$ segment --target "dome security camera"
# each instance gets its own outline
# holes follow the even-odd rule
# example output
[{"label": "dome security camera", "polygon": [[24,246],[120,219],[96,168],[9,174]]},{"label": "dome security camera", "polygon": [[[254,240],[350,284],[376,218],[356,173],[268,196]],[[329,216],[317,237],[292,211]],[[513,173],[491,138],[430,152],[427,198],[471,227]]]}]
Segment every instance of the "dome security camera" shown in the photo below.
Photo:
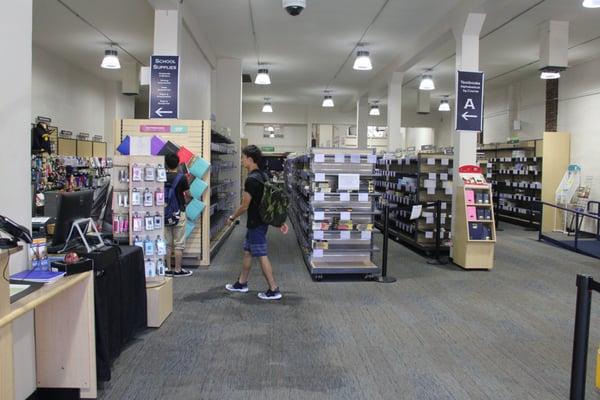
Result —
[{"label": "dome security camera", "polygon": [[294,16],[298,16],[306,7],[306,0],[282,0],[282,3],[283,7],[289,15]]}]

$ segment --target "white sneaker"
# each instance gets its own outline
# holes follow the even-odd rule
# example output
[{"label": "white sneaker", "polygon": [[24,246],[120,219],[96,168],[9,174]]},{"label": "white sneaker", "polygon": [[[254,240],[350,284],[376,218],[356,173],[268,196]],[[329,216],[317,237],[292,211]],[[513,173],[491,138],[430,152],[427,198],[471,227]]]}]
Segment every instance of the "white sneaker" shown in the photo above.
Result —
[{"label": "white sneaker", "polygon": [[226,284],[225,289],[231,292],[235,292],[246,293],[249,291],[248,285],[247,283],[242,285],[239,281],[237,281],[233,284]]},{"label": "white sneaker", "polygon": [[270,289],[265,292],[260,292],[258,293],[258,297],[263,300],[278,300],[282,298],[282,295],[278,287],[274,290],[270,290]]}]

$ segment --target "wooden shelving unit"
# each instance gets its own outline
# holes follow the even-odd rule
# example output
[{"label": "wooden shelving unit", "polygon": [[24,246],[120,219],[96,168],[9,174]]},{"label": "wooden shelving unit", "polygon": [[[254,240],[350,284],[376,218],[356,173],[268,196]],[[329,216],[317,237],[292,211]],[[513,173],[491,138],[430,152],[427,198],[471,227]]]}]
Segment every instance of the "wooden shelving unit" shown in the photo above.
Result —
[{"label": "wooden shelving unit", "polygon": [[494,250],[496,239],[495,225],[491,185],[487,184],[467,185],[461,186],[457,194],[456,220],[455,231],[453,237],[453,262],[465,269],[492,269],[494,264]]}]

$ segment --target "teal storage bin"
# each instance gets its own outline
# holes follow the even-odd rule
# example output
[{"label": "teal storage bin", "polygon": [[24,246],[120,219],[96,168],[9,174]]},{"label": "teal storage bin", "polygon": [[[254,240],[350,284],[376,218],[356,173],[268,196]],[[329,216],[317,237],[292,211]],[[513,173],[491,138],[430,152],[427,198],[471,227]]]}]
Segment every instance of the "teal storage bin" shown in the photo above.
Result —
[{"label": "teal storage bin", "polygon": [[194,223],[188,220],[186,221],[185,230],[185,239],[189,239],[188,238],[192,233],[194,230],[196,226]]},{"label": "teal storage bin", "polygon": [[190,173],[194,176],[198,178],[202,178],[206,173],[210,167],[210,163],[207,162],[207,161],[200,157],[196,157],[189,168],[188,168]]},{"label": "teal storage bin", "polygon": [[204,203],[196,199],[192,199],[192,201],[187,205],[186,210],[186,216],[189,221],[196,221],[201,214],[205,207]]},{"label": "teal storage bin", "polygon": [[203,180],[200,178],[195,178],[191,185],[190,186],[190,192],[193,198],[198,199],[200,199],[205,190],[208,188],[208,184]]}]

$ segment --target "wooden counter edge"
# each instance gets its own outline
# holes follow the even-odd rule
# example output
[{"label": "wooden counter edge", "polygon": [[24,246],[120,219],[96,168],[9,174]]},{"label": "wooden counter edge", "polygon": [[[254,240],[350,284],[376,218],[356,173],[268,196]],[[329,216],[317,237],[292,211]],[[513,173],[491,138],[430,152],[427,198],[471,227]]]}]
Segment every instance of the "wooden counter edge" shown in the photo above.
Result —
[{"label": "wooden counter edge", "polygon": [[83,273],[62,278],[54,283],[45,285],[34,292],[24,297],[11,305],[11,311],[6,315],[0,319],[0,328],[8,324],[30,311],[34,309],[39,305],[75,285],[83,281],[89,277],[92,271],[88,271]]}]

